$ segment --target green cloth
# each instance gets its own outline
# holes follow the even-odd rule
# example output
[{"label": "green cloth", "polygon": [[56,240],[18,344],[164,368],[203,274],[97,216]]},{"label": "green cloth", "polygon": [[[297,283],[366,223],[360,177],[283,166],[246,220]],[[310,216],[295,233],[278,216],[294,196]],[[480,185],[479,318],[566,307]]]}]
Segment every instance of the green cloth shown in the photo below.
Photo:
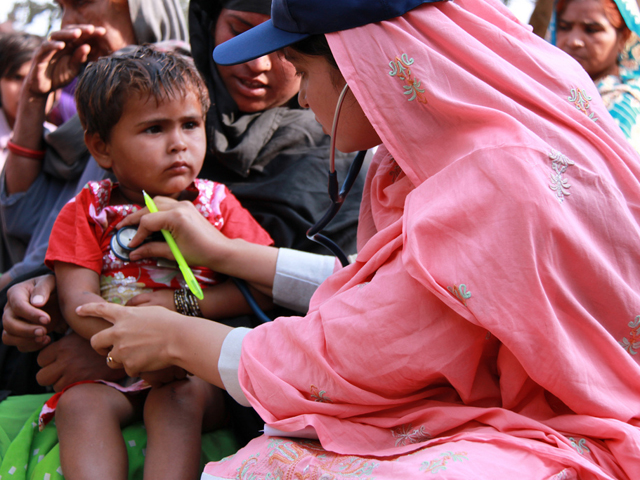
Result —
[{"label": "green cloth", "polygon": [[[38,417],[42,406],[51,394],[10,397],[0,403],[0,453],[2,460],[0,467],[0,479],[25,480],[49,480],[64,479],[60,465],[57,433],[54,420],[47,425],[41,433],[38,428]],[[141,480],[143,476],[144,457],[146,446],[146,432],[141,421],[122,429],[129,456],[129,480]],[[202,445],[201,468],[207,462],[219,460],[234,453],[238,446],[231,431],[222,429],[209,433],[202,436]]]}]

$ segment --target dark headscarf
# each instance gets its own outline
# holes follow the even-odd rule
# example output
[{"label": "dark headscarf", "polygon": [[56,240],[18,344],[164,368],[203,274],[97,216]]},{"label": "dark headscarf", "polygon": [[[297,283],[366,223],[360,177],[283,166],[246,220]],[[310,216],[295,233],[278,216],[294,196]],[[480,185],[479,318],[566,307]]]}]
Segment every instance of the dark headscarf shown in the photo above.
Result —
[{"label": "dark headscarf", "polygon": [[[189,12],[190,37],[193,58],[209,89],[212,105],[207,117],[208,152],[201,176],[226,184],[239,200],[270,233],[277,246],[329,254],[324,248],[306,239],[305,233],[312,224],[321,217],[329,204],[326,174],[328,169],[329,141],[311,111],[300,109],[295,97],[286,105],[255,113],[242,113],[226,89],[213,60],[215,22],[223,8],[270,14],[271,0],[191,0]],[[348,252],[355,252],[356,227],[364,177],[362,173],[341,212],[325,232]],[[336,167],[340,178],[344,178],[351,156],[337,158]]]},{"label": "dark headscarf", "polygon": [[[241,113],[225,87],[212,58],[215,21],[223,8],[269,14],[271,0],[192,0],[189,9],[190,40],[193,58],[208,86],[212,102],[207,118],[208,153],[200,176],[226,184],[242,204],[270,234],[277,246],[318,253],[330,254],[325,248],[307,239],[306,232],[324,213],[330,203],[327,192],[327,174],[329,162],[329,138],[323,133],[312,112],[300,109],[296,97],[287,105],[252,114]],[[348,253],[354,253],[356,249],[356,230],[365,172],[362,172],[339,214],[324,232]],[[232,429],[241,445],[258,435],[264,424],[255,411],[244,407],[227,397],[226,402]],[[344,179],[351,157],[340,156],[336,160],[336,168],[340,179]],[[230,326],[256,325],[253,316],[224,320]],[[269,312],[271,317],[295,314],[282,308]]]}]

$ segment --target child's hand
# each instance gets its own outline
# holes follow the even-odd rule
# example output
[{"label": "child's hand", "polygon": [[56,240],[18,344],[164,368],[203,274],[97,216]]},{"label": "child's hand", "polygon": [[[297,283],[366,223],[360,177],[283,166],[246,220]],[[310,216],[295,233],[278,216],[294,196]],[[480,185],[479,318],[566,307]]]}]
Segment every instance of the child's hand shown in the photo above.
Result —
[{"label": "child's hand", "polygon": [[161,306],[175,312],[176,310],[174,298],[174,289],[163,289],[150,293],[145,293],[137,295],[129,300],[126,304],[126,306]]},{"label": "child's hand", "polygon": [[153,387],[159,387],[165,384],[186,378],[187,372],[180,367],[172,366],[164,369],[152,372],[143,372],[139,376]]}]

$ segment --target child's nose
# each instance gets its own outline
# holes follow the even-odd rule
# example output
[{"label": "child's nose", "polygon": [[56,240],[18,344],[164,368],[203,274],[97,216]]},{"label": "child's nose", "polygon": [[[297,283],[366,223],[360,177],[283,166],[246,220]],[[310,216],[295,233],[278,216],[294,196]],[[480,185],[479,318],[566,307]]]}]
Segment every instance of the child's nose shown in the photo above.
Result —
[{"label": "child's nose", "polygon": [[169,152],[177,152],[185,150],[187,148],[187,144],[182,133],[177,131],[171,138],[169,145]]}]

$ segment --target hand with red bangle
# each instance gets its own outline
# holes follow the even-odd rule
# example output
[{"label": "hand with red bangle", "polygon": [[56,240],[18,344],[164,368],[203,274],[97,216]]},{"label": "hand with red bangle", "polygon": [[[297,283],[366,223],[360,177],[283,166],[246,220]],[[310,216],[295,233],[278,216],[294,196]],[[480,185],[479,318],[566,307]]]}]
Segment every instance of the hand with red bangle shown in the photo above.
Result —
[{"label": "hand with red bangle", "polygon": [[45,150],[34,150],[23,147],[16,144],[9,140],[7,143],[7,147],[10,152],[17,155],[27,158],[35,160],[43,160],[45,155]]}]

